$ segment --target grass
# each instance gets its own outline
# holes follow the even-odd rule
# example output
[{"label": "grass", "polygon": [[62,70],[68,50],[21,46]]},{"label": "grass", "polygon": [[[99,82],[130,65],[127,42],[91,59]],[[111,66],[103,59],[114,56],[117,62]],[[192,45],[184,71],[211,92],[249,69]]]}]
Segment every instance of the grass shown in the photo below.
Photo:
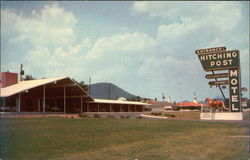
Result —
[{"label": "grass", "polygon": [[138,119],[110,118],[93,118],[87,117],[82,119],[68,118],[15,118],[1,119],[1,153],[0,158],[13,160],[46,159],[57,160],[61,159],[86,160],[132,160],[136,159],[141,160],[210,160],[247,160],[249,148],[249,138],[233,138],[228,136],[241,135],[249,135],[248,125],[239,123],[196,122],[173,121]]}]

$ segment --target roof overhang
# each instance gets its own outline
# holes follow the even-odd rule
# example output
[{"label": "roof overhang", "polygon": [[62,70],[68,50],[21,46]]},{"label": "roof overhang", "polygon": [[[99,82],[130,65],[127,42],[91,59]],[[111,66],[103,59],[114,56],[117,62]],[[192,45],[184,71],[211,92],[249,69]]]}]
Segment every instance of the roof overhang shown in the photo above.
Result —
[{"label": "roof overhang", "polygon": [[19,93],[26,92],[31,89],[45,85],[46,85],[49,87],[68,87],[73,86],[77,87],[81,90],[82,94],[82,95],[86,96],[87,95],[90,99],[90,101],[94,101],[94,99],[89,96],[88,95],[85,90],[80,87],[76,82],[72,80],[68,77],[58,77],[56,78],[40,79],[34,80],[20,81],[16,84],[3,88],[1,88],[0,95],[0,97],[8,97]]},{"label": "roof overhang", "polygon": [[130,105],[128,104],[133,105],[149,105],[151,104],[141,103],[143,102],[130,101],[126,101],[114,100],[100,99],[94,99],[94,101],[90,103],[100,103],[115,104],[126,104]]}]

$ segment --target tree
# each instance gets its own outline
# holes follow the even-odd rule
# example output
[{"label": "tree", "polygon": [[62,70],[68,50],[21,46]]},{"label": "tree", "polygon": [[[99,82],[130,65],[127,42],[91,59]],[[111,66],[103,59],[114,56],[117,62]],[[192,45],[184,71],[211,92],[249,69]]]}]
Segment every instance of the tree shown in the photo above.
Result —
[{"label": "tree", "polygon": [[35,80],[36,78],[31,75],[28,74],[27,76],[26,74],[24,80]]},{"label": "tree", "polygon": [[140,102],[142,98],[139,96],[135,96],[130,98],[126,99],[129,101],[136,101]]},{"label": "tree", "polygon": [[82,81],[79,82],[73,79],[73,81],[74,81],[83,89],[87,92],[88,88],[88,85],[84,83],[86,82]]}]

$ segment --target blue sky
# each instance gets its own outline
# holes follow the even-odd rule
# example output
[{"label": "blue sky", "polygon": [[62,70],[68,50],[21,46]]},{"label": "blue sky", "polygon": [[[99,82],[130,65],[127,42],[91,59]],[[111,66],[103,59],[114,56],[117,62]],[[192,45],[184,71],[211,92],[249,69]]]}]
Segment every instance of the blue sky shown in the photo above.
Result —
[{"label": "blue sky", "polygon": [[[111,82],[132,93],[144,97],[161,99],[162,92],[166,97],[170,96],[172,101],[192,100],[195,91],[198,100],[203,100],[207,97],[214,97],[221,96],[218,88],[208,86],[208,81],[204,76],[210,72],[204,72],[195,52],[196,49],[221,46],[225,46],[229,49],[239,49],[241,58],[242,86],[249,88],[249,2],[239,2],[235,1],[225,2],[200,2],[196,1],[186,2],[153,2],[149,1],[135,2],[97,2],[64,1],[52,2],[40,1],[34,2],[1,2],[1,71],[18,72],[20,64],[24,64],[25,73],[38,78],[47,77],[66,76],[87,82],[90,76],[93,83],[102,82]],[[228,88],[223,91],[228,97]],[[249,96],[247,92],[243,96]]]}]

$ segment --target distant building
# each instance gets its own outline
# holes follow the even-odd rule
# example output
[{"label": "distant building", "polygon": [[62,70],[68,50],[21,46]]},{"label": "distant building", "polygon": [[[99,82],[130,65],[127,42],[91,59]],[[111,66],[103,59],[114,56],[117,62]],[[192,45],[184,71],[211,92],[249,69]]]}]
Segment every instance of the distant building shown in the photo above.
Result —
[{"label": "distant building", "polygon": [[149,100],[145,103],[150,104],[150,106],[147,106],[153,111],[160,111],[169,110],[173,110],[174,108],[173,109],[174,104],[169,102],[161,102],[153,100]]},{"label": "distant building", "polygon": [[246,108],[244,109],[249,108],[250,108],[250,103],[248,99],[246,98],[242,98],[241,100],[242,104],[242,108]]},{"label": "distant building", "polygon": [[77,83],[68,77],[62,77],[43,79],[30,80],[22,81],[18,81],[18,77],[17,73],[3,72],[1,74],[1,82],[0,103],[1,111],[26,112],[58,112],[69,113],[92,112],[142,112],[144,106],[147,106],[147,104],[139,102],[115,100],[108,100],[94,99],[87,94]]},{"label": "distant building", "polygon": [[176,110],[201,110],[201,107],[205,107],[209,106],[207,104],[199,103],[196,101],[192,102],[180,102],[175,104],[174,107]]}]

